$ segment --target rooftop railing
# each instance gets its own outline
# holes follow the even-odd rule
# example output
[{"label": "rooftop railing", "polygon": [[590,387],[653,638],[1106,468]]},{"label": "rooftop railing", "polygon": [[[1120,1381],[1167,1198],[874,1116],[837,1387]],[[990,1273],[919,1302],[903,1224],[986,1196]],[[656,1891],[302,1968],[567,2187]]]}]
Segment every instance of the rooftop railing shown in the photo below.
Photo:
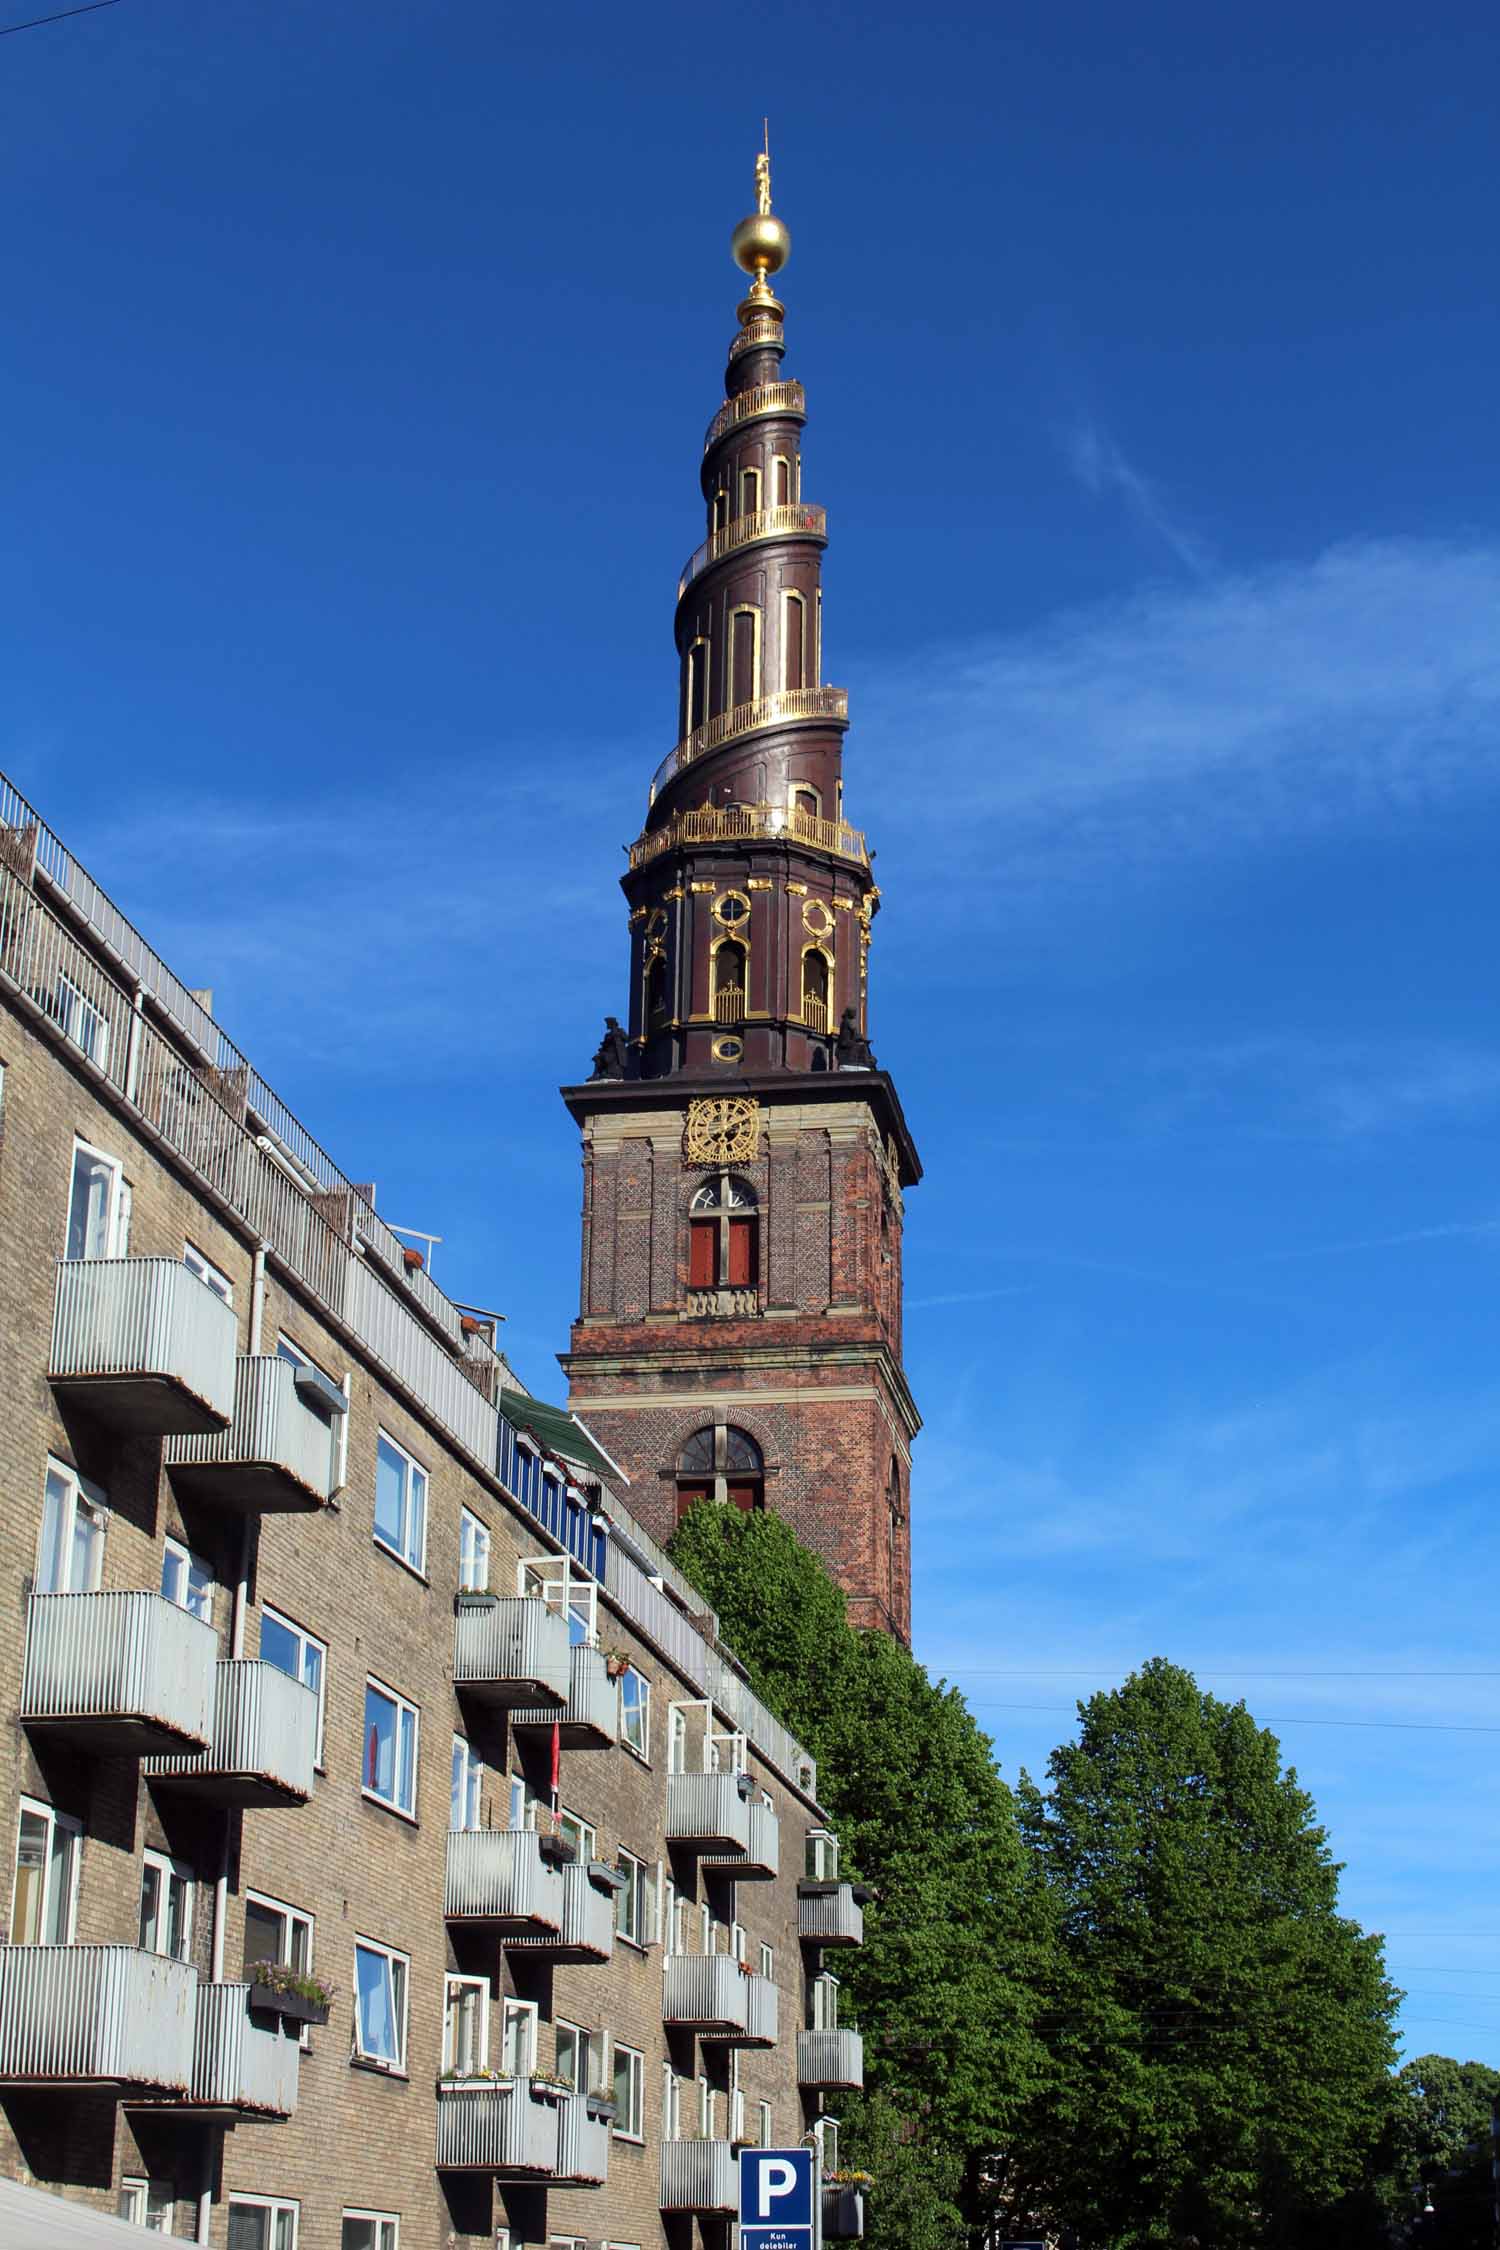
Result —
[{"label": "rooftop railing", "polygon": [[848,715],[848,691],[830,686],[776,691],[749,702],[738,704],[704,722],[676,744],[662,761],[652,779],[650,797],[651,802],[672,777],[709,752],[760,729],[806,721],[845,722]]},{"label": "rooftop railing", "polygon": [[692,807],[676,813],[657,828],[647,830],[628,851],[632,872],[667,851],[689,844],[771,839],[799,843],[867,866],[868,854],[864,833],[846,823],[767,804]]},{"label": "rooftop railing", "polygon": [[676,591],[679,600],[704,569],[743,546],[776,537],[804,536],[827,542],[826,509],[798,502],[785,503],[735,518],[710,535],[686,562]]}]

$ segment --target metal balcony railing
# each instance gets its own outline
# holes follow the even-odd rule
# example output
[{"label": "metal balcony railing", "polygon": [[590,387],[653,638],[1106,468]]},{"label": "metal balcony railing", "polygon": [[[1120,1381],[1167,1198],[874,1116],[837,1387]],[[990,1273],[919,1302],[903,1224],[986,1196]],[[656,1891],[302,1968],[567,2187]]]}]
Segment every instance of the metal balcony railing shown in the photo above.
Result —
[{"label": "metal balcony railing", "polygon": [[680,1846],[723,1854],[744,1854],[749,1842],[750,1808],[741,1776],[731,1772],[699,1774],[683,1773],[668,1775],[667,1841]]},{"label": "metal balcony railing", "polygon": [[212,1737],[208,1748],[201,1753],[149,1759],[143,1770],[157,1785],[192,1793],[203,1801],[247,1807],[304,1803],[312,1794],[317,1743],[317,1697],[313,1690],[264,1660],[234,1659],[217,1662]]},{"label": "metal balcony railing", "polygon": [[609,2123],[588,2115],[586,2095],[576,2092],[564,2097],[559,2106],[559,2139],[556,2178],[558,2183],[590,2188],[603,2186],[607,2182],[611,2135]]},{"label": "metal balcony railing", "polygon": [[300,2043],[296,2035],[253,2020],[248,2009],[249,1986],[243,1983],[202,1984],[198,1987],[193,2073],[189,2100],[194,2109],[245,2119],[288,2117],[295,2111],[298,2089]]},{"label": "metal balcony railing", "polygon": [[684,565],[677,590],[679,599],[705,568],[744,546],[773,538],[800,536],[827,543],[826,509],[798,502],[783,504],[738,517],[709,536]]},{"label": "metal balcony railing", "polygon": [[58,1396],[119,1427],[146,1434],[218,1430],[229,1422],[233,1400],[237,1325],[230,1307],[181,1261],[162,1257],[62,1260],[58,1265],[49,1379]]},{"label": "metal balcony railing", "polygon": [[694,2028],[705,2036],[745,2032],[748,2018],[750,1980],[737,1960],[727,1956],[672,1955],[665,1962],[663,2020],[667,2024]]},{"label": "metal balcony railing", "polygon": [[333,1432],[327,1415],[306,1404],[298,1388],[299,1369],[289,1361],[273,1355],[245,1355],[236,1361],[232,1411],[228,1427],[212,1434],[169,1438],[163,1458],[177,1489],[238,1511],[260,1513],[312,1510],[325,1505],[330,1495],[333,1460]]},{"label": "metal balcony railing", "polygon": [[827,1946],[856,1946],[864,1943],[863,1908],[854,1896],[854,1886],[848,1883],[804,1881],[798,1884],[799,1936],[805,1941]]},{"label": "metal balcony railing", "polygon": [[799,2031],[797,2039],[797,2076],[799,2085],[807,2089],[850,2090],[863,2089],[864,2077],[862,2036],[857,2030],[837,2028],[829,2030],[808,2029]]},{"label": "metal balcony railing", "polygon": [[708,2214],[735,2213],[738,2207],[737,2167],[732,2146],[728,2141],[681,2140],[662,2143],[660,2207],[664,2211],[688,2211]]},{"label": "metal balcony railing", "polygon": [[805,420],[806,411],[804,387],[799,381],[786,380],[752,388],[725,401],[709,425],[705,435],[703,449],[705,454],[724,432],[737,427],[746,421],[766,415],[782,415]]},{"label": "metal balcony railing", "polygon": [[571,1648],[568,1699],[562,1711],[550,1709],[518,1709],[511,1713],[511,1725],[514,1730],[559,1726],[562,1748],[607,1748],[618,1740],[618,1683],[610,1678],[603,1651],[580,1643]]},{"label": "metal balcony railing", "polygon": [[[867,866],[868,850],[864,833],[846,823],[768,804],[692,807],[679,812],[656,828],[647,830],[629,850],[629,865],[633,872],[668,850],[703,843],[773,840],[804,844]],[[757,709],[753,704],[740,709]]]},{"label": "metal balcony railing", "polygon": [[714,995],[714,1020],[721,1024],[738,1025],[744,1020],[746,995],[743,988],[736,985],[719,988]]},{"label": "metal balcony railing", "polygon": [[438,2092],[436,2165],[441,2169],[464,2170],[518,2178],[554,2178],[558,2170],[560,2105],[557,2097],[534,2094],[528,2077],[508,2081],[440,2084]]},{"label": "metal balcony railing", "polygon": [[[722,1863],[737,1881],[775,1879],[780,1871],[780,1822],[775,1810],[757,1797],[749,1802],[748,1838],[744,1855]],[[720,1863],[705,1857],[704,1865],[708,1872],[713,1873]]]},{"label": "metal balcony railing", "polygon": [[561,1869],[561,1916],[559,1930],[519,1936],[511,1941],[511,1949],[519,1953],[536,1953],[555,1963],[604,1963],[612,1958],[615,1932],[614,1886],[606,1883],[602,1889],[591,1873],[590,1864],[582,1861]]},{"label": "metal balcony railing", "polygon": [[497,1705],[566,1706],[571,1686],[571,1652],[568,1617],[538,1597],[467,1597],[455,1618],[453,1685],[480,1700]]},{"label": "metal balcony railing", "polygon": [[192,1965],[126,1945],[30,1946],[0,1946],[0,2084],[63,2087],[98,2086],[186,2097],[193,2079],[198,1977]]},{"label": "metal balcony railing", "polygon": [[35,1594],[29,1598],[20,1716],[28,1728],[71,1737],[92,1750],[138,1755],[206,1748],[212,1737],[218,1640],[210,1627],[158,1594],[141,1591]]},{"label": "metal balcony railing", "polygon": [[857,2187],[834,2184],[823,2187],[821,2198],[822,2235],[825,2241],[862,2239],[865,2231],[864,2193]]},{"label": "metal balcony railing", "polygon": [[773,1980],[753,1972],[744,1980],[747,1987],[746,2021],[743,2035],[728,2042],[738,2046],[774,2047],[779,2037],[779,2002],[778,1989]]},{"label": "metal balcony railing", "polygon": [[526,1829],[451,1831],[447,1840],[445,1878],[445,1916],[449,1921],[483,1923],[512,1934],[559,1939],[563,1923],[565,1893],[562,1870],[542,1857],[540,1836]]},{"label": "metal balcony railing", "polygon": [[848,691],[831,686],[774,691],[754,700],[737,704],[702,723],[674,746],[655,771],[649,793],[652,801],[670,778],[707,753],[757,730],[805,721],[847,722]]}]

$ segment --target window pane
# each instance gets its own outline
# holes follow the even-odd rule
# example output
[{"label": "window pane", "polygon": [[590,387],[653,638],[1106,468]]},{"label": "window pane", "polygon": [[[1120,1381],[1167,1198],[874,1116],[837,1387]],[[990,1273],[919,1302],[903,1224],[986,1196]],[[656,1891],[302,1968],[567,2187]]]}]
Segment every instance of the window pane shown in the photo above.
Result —
[{"label": "window pane", "polygon": [[159,1866],[148,1862],[143,1866],[140,1905],[138,1943],[144,1950],[159,1951],[158,1933],[160,1928],[162,1875]]},{"label": "window pane", "polygon": [[67,1254],[68,1258],[101,1257],[109,1254],[108,1231],[109,1209],[114,1177],[113,1167],[100,1158],[79,1147],[75,1152],[68,1227]]},{"label": "window pane", "polygon": [[259,1963],[281,1964],[287,1959],[285,1949],[287,1918],[276,1910],[252,1900],[246,1903],[244,1954],[246,1967]]},{"label": "window pane", "polygon": [[394,1795],[396,1744],[396,1709],[391,1700],[367,1684],[365,1704],[366,1753],[364,1779],[367,1787],[390,1800]]},{"label": "window pane", "polygon": [[394,2064],[397,2060],[397,2022],[392,1964],[387,1956],[357,1945],[355,1950],[358,2012],[358,2044],[363,2055]]},{"label": "window pane", "polygon": [[53,1819],[44,1930],[45,1942],[56,1944],[68,1942],[71,1932],[72,1905],[76,1884],[81,1838],[78,1829],[59,1819]]},{"label": "window pane", "polygon": [[400,1714],[400,1742],[401,1758],[397,1802],[407,1811],[413,1810],[415,1802],[415,1745],[416,1725],[414,1712],[403,1709]]},{"label": "window pane", "polygon": [[383,1437],[378,1440],[375,1509],[374,1520],[376,1536],[399,1553],[403,1551],[403,1537],[406,1478],[406,1463]]},{"label": "window pane", "polygon": [[409,1517],[407,1544],[407,1559],[414,1568],[421,1568],[424,1555],[426,1486],[427,1482],[425,1472],[413,1466],[409,1471]]},{"label": "window pane", "polygon": [[558,2024],[555,2037],[555,2066],[558,2075],[564,2077],[578,2090],[584,2090],[582,2078],[582,2042],[577,2031],[570,2026]]},{"label": "window pane", "polygon": [[260,1651],[261,1658],[294,1678],[302,1677],[302,1640],[277,1618],[263,1613],[261,1628]]},{"label": "window pane", "polygon": [[50,1468],[46,1476],[43,1520],[37,1576],[37,1591],[46,1593],[66,1590],[67,1562],[71,1534],[72,1490],[69,1482]]},{"label": "window pane", "polygon": [[[271,2211],[265,2207],[231,2201],[229,2208],[227,2239],[228,2250],[271,2250]],[[286,2239],[289,2245],[292,2239],[289,2233]]]},{"label": "window pane", "polygon": [[89,1591],[94,1587],[98,1573],[98,1556],[103,1534],[85,1504],[80,1500],[75,1503],[73,1520],[68,1590],[78,1592]]},{"label": "window pane", "polygon": [[24,1810],[20,1818],[14,1893],[12,1939],[15,1943],[28,1944],[43,1942],[43,1914],[48,1854],[48,1824],[43,1816]]}]

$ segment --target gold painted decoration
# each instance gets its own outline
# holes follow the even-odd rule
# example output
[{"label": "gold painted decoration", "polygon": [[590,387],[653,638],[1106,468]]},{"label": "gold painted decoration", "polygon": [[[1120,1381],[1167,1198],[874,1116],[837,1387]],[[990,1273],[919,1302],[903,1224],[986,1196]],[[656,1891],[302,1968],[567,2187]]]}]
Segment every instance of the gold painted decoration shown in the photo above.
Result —
[{"label": "gold painted decoration", "polygon": [[833,928],[833,915],[826,903],[819,899],[811,898],[804,903],[802,914],[804,928],[811,935],[817,937],[827,937]]},{"label": "gold painted decoration", "polygon": [[683,1147],[684,1158],[689,1164],[723,1165],[753,1161],[758,1151],[759,1127],[759,1103],[751,1096],[731,1096],[694,1099],[689,1103],[685,1121]]}]

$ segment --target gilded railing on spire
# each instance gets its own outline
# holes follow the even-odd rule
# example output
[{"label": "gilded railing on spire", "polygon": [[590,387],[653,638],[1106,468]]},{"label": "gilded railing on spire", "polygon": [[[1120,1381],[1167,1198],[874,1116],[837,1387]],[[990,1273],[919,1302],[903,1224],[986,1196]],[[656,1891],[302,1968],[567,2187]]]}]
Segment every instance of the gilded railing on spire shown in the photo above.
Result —
[{"label": "gilded railing on spire", "polygon": [[831,686],[777,691],[752,702],[738,704],[705,722],[678,743],[657,768],[651,787],[651,800],[667,780],[700,757],[734,739],[766,727],[806,720],[848,721],[848,691]]},{"label": "gilded railing on spire", "polygon": [[846,823],[780,807],[758,804],[697,807],[678,812],[658,828],[646,831],[630,849],[630,867],[633,872],[668,850],[699,843],[776,840],[800,843],[868,866],[868,854],[864,834]]},{"label": "gilded railing on spire", "polygon": [[737,518],[714,533],[697,549],[684,568],[678,585],[678,599],[705,567],[740,547],[753,542],[781,536],[805,535],[826,541],[826,509],[793,502]]},{"label": "gilded railing on spire", "polygon": [[758,312],[750,315],[744,322],[730,345],[729,358],[731,362],[755,346],[780,344],[784,335],[781,313]]},{"label": "gilded railing on spire", "polygon": [[705,454],[724,432],[756,417],[774,414],[805,418],[805,387],[798,381],[789,380],[755,387],[725,401],[709,425],[705,436],[703,449]]}]

